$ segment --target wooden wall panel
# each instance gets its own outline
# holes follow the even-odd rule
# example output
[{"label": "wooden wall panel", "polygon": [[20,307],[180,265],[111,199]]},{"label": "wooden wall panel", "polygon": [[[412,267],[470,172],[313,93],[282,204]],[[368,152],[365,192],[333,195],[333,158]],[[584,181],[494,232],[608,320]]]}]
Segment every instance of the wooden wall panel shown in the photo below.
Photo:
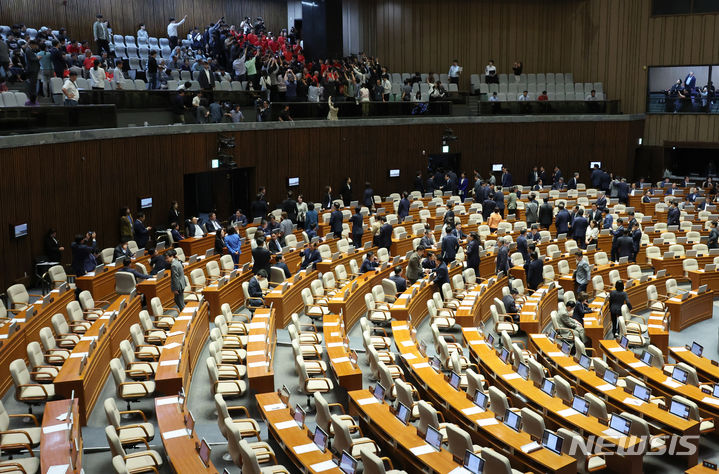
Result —
[{"label": "wooden wall panel", "polygon": [[[164,224],[171,200],[184,200],[184,174],[207,171],[215,149],[216,133],[140,137],[25,147],[3,150],[0,154],[0,168],[7,177],[0,198],[0,215],[4,216],[0,236],[0,252],[3,270],[0,274],[1,289],[31,273],[33,256],[42,254],[43,238],[48,228],[57,227],[61,242],[66,246],[65,261],[70,262],[69,246],[74,234],[95,229],[101,247],[116,246],[119,236],[119,208],[126,205],[136,212],[138,197],[154,197],[154,207],[149,213],[149,224]],[[346,175],[353,179],[354,197],[359,200],[365,181],[370,181],[377,193],[383,195],[411,188],[415,172],[426,167],[427,154],[440,152],[444,124],[291,128],[235,132],[235,159],[239,167],[255,167],[254,184],[266,186],[271,204],[278,204],[285,196],[287,177],[300,176],[301,185],[297,192],[305,194],[307,200],[320,200],[326,184],[332,185],[336,194]],[[550,169],[556,164],[566,173],[577,169],[583,173],[591,160],[602,160],[608,168],[621,175],[633,172],[635,142],[643,127],[641,120],[630,122],[532,122],[524,123],[452,124],[453,131],[459,140],[451,144],[451,150],[462,154],[461,167],[469,173],[476,168],[486,177],[493,163],[505,163],[519,184],[525,181],[529,167],[536,163]],[[30,223],[30,236],[16,241],[9,238],[8,224],[26,222]],[[400,168],[402,177],[392,180],[386,179],[388,168]]]},{"label": "wooden wall panel", "polygon": [[67,6],[63,6],[63,0],[45,0],[37,1],[15,0],[0,0],[0,24],[7,25],[15,23],[23,23],[32,27],[48,26],[56,29],[62,26],[66,27],[72,37],[92,41],[92,26],[98,13],[102,13],[109,20],[114,34],[135,35],[140,22],[144,22],[151,37],[166,37],[166,27],[170,17],[180,19],[185,15],[189,16],[179,31],[183,36],[194,26],[202,27],[215,22],[224,15],[228,24],[239,24],[245,16],[255,17],[262,16],[270,30],[276,33],[287,24],[287,0],[125,0],[121,1],[109,0],[67,0]]}]

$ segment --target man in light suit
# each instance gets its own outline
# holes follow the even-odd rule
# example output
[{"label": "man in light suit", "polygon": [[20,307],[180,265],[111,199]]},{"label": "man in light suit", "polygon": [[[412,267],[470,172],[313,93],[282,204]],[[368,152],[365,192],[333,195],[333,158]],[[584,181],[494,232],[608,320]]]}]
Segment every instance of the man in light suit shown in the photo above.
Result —
[{"label": "man in light suit", "polygon": [[187,226],[188,232],[188,237],[203,237],[205,234],[204,230],[198,222],[198,217],[193,216],[189,222]]},{"label": "man in light suit", "polygon": [[184,271],[182,263],[176,258],[176,250],[172,249],[165,252],[165,257],[167,265],[170,267],[171,279],[171,291],[173,292],[175,304],[180,312],[184,307],[184,292],[185,286]]},{"label": "man in light suit", "polygon": [[214,89],[215,83],[215,78],[213,73],[210,69],[209,63],[207,61],[203,61],[203,67],[198,75],[198,80],[201,90],[210,90]]}]

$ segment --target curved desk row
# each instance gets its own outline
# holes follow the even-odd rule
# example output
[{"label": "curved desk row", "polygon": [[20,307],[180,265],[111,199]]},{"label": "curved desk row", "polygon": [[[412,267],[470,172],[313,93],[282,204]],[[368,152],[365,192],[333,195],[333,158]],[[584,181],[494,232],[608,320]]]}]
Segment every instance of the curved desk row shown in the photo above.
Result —
[{"label": "curved desk row", "polygon": [[668,347],[669,353],[673,359],[679,362],[683,362],[696,369],[698,377],[702,380],[709,383],[719,383],[719,363],[702,355],[703,356],[698,356],[686,347],[680,346]]},{"label": "curved desk row", "polygon": [[[426,278],[423,278],[407,288],[405,292],[401,293],[397,298],[390,306],[390,312],[393,319],[399,321],[406,321],[411,320],[413,325],[419,325],[428,314],[427,306],[427,302],[431,299],[434,292],[438,292],[441,290]],[[450,282],[454,275],[460,274],[464,268],[460,265],[450,267],[448,271]],[[463,324],[460,320],[458,324]]]},{"label": "curved desk row", "polygon": [[[83,443],[81,426],[79,422],[78,399],[71,399],[50,401],[45,404],[43,414],[42,430],[39,450],[41,473],[56,472],[79,474],[83,472],[82,466]],[[70,432],[68,433],[68,426],[69,420],[58,421],[57,416],[66,415],[71,408],[73,423],[69,427]],[[64,425],[64,429],[57,429],[58,425]],[[3,469],[3,472],[17,472],[15,471],[7,471]]]},{"label": "curved desk row", "polygon": [[304,309],[304,304],[301,293],[304,289],[309,288],[312,282],[318,278],[319,273],[315,270],[304,270],[274,287],[270,292],[266,294],[264,300],[266,305],[272,307],[275,312],[278,325],[283,328],[287,326],[291,320],[292,313],[299,313]]},{"label": "curved desk row", "polygon": [[[108,300],[112,299],[116,296],[115,289],[115,272],[122,268],[122,263],[117,262],[103,266],[99,272],[94,271],[86,273],[85,275],[75,278],[75,284],[79,290],[88,290],[96,300]],[[139,258],[132,258],[132,264],[141,263],[147,271],[150,271],[149,264],[151,258],[147,254]],[[166,250],[160,251],[163,254]]]},{"label": "curved desk row", "polygon": [[276,344],[276,319],[277,313],[275,309],[265,308],[256,309],[251,321],[248,326],[248,342],[246,347],[247,355],[246,361],[248,382],[250,389],[256,393],[274,392],[274,355]]},{"label": "curved desk row", "polygon": [[345,329],[344,321],[339,315],[331,314],[323,315],[323,331],[324,343],[331,367],[338,384],[346,390],[349,391],[362,389],[362,372],[359,366],[353,359],[356,356],[349,350],[349,343]]},{"label": "curved desk row", "polygon": [[[157,275],[142,281],[136,283],[136,287],[138,292],[143,294],[148,302],[154,297],[159,297],[163,306],[170,307],[174,305],[174,296],[171,290],[171,281],[170,272],[166,270],[161,275]],[[207,263],[211,261],[215,261],[219,262],[220,255],[214,255],[208,258],[202,256],[192,263],[183,262],[184,272],[189,281],[191,272],[196,269],[201,269],[207,278],[209,278],[206,268]]]}]

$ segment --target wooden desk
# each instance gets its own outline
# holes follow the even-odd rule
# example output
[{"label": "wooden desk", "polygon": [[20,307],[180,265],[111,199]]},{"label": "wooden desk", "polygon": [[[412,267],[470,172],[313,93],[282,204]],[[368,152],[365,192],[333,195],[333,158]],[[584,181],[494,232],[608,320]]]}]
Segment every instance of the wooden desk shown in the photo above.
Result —
[{"label": "wooden desk", "polygon": [[0,393],[5,393],[12,384],[9,368],[10,363],[16,359],[27,359],[27,345],[31,342],[40,342],[39,331],[44,327],[51,327],[51,320],[52,316],[59,313],[67,317],[66,305],[74,300],[74,292],[69,289],[61,294],[57,289],[50,292],[51,300],[44,308],[41,303],[32,304],[34,315],[28,319],[26,310],[14,315],[12,321],[17,323],[18,328],[12,335],[8,336],[9,324],[0,327],[0,372],[5,375],[0,378]]},{"label": "wooden desk", "polygon": [[[41,472],[46,473],[52,466],[68,466],[65,472],[78,473],[82,472],[83,439],[79,421],[78,400],[74,399],[69,399],[50,401],[45,404],[42,424],[43,430],[41,434],[39,451],[34,454],[40,457]],[[70,420],[58,421],[56,417],[67,413],[72,402],[73,421],[70,434],[66,429],[45,434],[45,429],[58,425],[67,424]]]},{"label": "wooden desk", "polygon": [[248,343],[246,347],[247,353],[247,373],[250,389],[256,393],[274,392],[274,372],[273,368],[276,343],[276,320],[277,314],[276,309],[262,308],[256,310],[249,325]]},{"label": "wooden desk", "polygon": [[200,355],[209,336],[208,303],[192,301],[187,303],[183,310],[178,316],[168,334],[158,362],[158,367],[154,378],[156,386],[156,395],[167,395],[176,394],[184,387],[185,393],[189,393],[190,383]]},{"label": "wooden desk", "polygon": [[[429,282],[427,278],[423,278],[407,288],[407,290],[398,296],[394,303],[390,304],[390,312],[393,319],[402,321],[411,320],[414,326],[418,326],[428,314],[427,303],[438,289],[435,285]],[[457,266],[449,269],[449,278],[451,282],[454,275],[460,274],[464,267]],[[461,320],[457,321],[462,324]]]},{"label": "wooden desk", "polygon": [[323,316],[323,334],[326,351],[330,361],[330,366],[340,386],[349,391],[362,389],[362,372],[358,365],[353,364],[350,358],[350,352],[348,347],[345,343],[346,334],[343,320],[339,315],[329,314]]},{"label": "wooden desk", "polygon": [[494,302],[494,298],[502,299],[502,288],[508,285],[508,277],[505,276],[499,279],[493,278],[479,285],[479,294],[473,292],[465,297],[466,302],[462,301],[462,307],[456,311],[456,318],[463,327],[477,326],[491,319],[491,312],[490,307]]},{"label": "wooden desk", "polygon": [[[700,463],[690,468],[685,471],[685,474],[716,474],[717,472],[718,471],[705,467]],[[707,459],[712,462],[717,462],[713,459]]]},{"label": "wooden desk", "polygon": [[706,272],[702,269],[696,271],[692,271],[688,272],[691,283],[691,288],[695,290],[699,288],[699,286],[706,284],[708,285],[708,289],[714,291],[719,291],[719,271],[710,272]]},{"label": "wooden desk", "polygon": [[[122,264],[113,263],[104,266],[101,273],[89,272],[82,276],[75,279],[76,286],[80,290],[86,290],[90,292],[95,300],[112,300],[116,296],[115,289],[115,272],[122,268]],[[132,258],[132,264],[140,263],[144,265],[147,271],[150,271],[149,264],[150,259],[149,254],[137,259]]]},{"label": "wooden desk", "polygon": [[[545,366],[551,367],[555,373],[559,372],[582,394],[588,391],[602,399],[618,412],[625,411],[632,413],[644,419],[676,437],[689,436],[688,440],[695,439],[698,449],[699,431],[699,422],[692,420],[687,420],[671,414],[654,403],[646,403],[626,392],[621,387],[616,387],[605,390],[607,383],[592,370],[587,370],[577,364],[575,359],[562,353],[557,344],[551,342],[545,334],[532,334],[530,338],[531,344],[539,356],[546,362]],[[687,458],[687,464],[691,465],[697,462],[698,450]],[[668,441],[677,443],[678,439]]]},{"label": "wooden desk", "polygon": [[[93,323],[73,349],[70,356],[64,363],[54,381],[55,391],[58,396],[69,398],[73,391],[79,400],[79,421],[84,426],[103,389],[110,372],[110,359],[121,356],[119,345],[121,341],[130,339],[130,326],[139,322],[139,313],[142,308],[140,296],[132,298],[124,294],[111,303],[104,314]],[[106,328],[105,334],[98,338],[102,325]],[[110,316],[115,311],[119,312],[110,324]],[[83,368],[82,363],[83,357],[87,357],[87,361]],[[95,349],[90,353],[90,346],[96,344]]]},{"label": "wooden desk", "polygon": [[556,284],[550,290],[549,285],[544,285],[539,288],[530,296],[526,297],[525,302],[522,306],[520,312],[520,328],[529,334],[541,332],[543,328],[551,323],[551,312],[556,310],[558,306],[558,292],[559,288]]},{"label": "wooden desk", "polygon": [[[683,264],[687,257],[676,256],[672,259],[658,258],[654,258],[651,263],[656,273],[664,268],[669,276],[682,280],[686,280]],[[703,269],[705,265],[713,263],[714,255],[707,255],[695,257],[699,267]]]},{"label": "wooden desk", "polygon": [[405,425],[390,412],[388,404],[378,402],[369,390],[356,390],[348,393],[349,399],[350,413],[360,418],[360,426],[366,436],[370,431],[374,436],[370,437],[380,445],[383,453],[393,459],[402,458],[405,462],[402,468],[409,472],[449,473],[460,466],[453,458],[451,453],[443,448],[439,451],[432,451],[426,454],[418,455],[413,454],[412,449],[426,444],[423,438],[420,438],[415,427],[411,425]]},{"label": "wooden desk", "polygon": [[408,233],[404,239],[399,239],[392,236],[392,243],[390,249],[390,253],[393,257],[398,255],[402,256],[406,255],[409,251],[413,250],[413,240],[422,236],[416,236],[412,234]]},{"label": "wooden desk", "polygon": [[231,279],[220,288],[216,282],[207,286],[202,290],[202,294],[209,305],[209,317],[214,320],[214,317],[221,314],[221,307],[223,303],[228,303],[233,311],[244,304],[244,294],[242,290],[242,283],[251,279],[253,274],[250,268],[243,273],[240,268],[236,277]]},{"label": "wooden desk", "polygon": [[700,380],[710,383],[719,383],[719,366],[716,365],[716,362],[704,356],[699,357],[684,346],[676,346],[672,347],[669,347],[669,353],[676,362],[683,362],[690,366],[695,368],[698,376]]},{"label": "wooden desk", "polygon": [[671,331],[680,331],[696,323],[707,319],[711,319],[713,314],[713,305],[714,291],[708,291],[699,295],[692,289],[691,296],[687,299],[682,301],[680,297],[673,297],[666,300],[665,302],[671,315],[670,324]]},{"label": "wooden desk", "polygon": [[306,288],[310,288],[311,283],[318,278],[318,270],[307,271],[301,272],[287,280],[282,284],[276,286],[265,296],[264,300],[267,307],[272,306],[276,315],[277,324],[283,328],[288,325],[291,320],[292,313],[299,313],[303,311],[304,305],[301,294],[302,290]]},{"label": "wooden desk", "polygon": [[211,461],[208,467],[201,460],[195,447],[201,441],[195,432],[191,437],[185,434],[181,434],[180,430],[186,430],[185,419],[185,414],[178,405],[178,396],[172,396],[155,398],[155,411],[158,427],[167,459],[176,473],[219,473]]},{"label": "wooden desk", "polygon": [[615,340],[602,340],[600,346],[607,359],[620,366],[631,374],[645,381],[656,393],[670,398],[677,394],[689,399],[697,404],[702,417],[708,417],[719,420],[719,399],[704,393],[699,387],[677,383],[670,378],[662,369],[642,364],[632,351],[624,350]]},{"label": "wooden desk", "polygon": [[[590,280],[596,276],[601,276],[605,284],[605,290],[610,289],[609,280],[609,273],[613,270],[618,270],[622,279],[624,280],[628,279],[627,270],[629,263],[621,264],[610,262],[612,263],[597,266],[591,271],[590,278],[586,291],[590,295],[594,293],[593,282]],[[564,290],[565,291],[574,291],[575,289],[574,280],[572,275],[565,275],[558,278],[559,283]]]},{"label": "wooden desk", "polygon": [[[163,279],[156,276],[137,283],[136,287],[138,292],[143,294],[148,302],[154,297],[159,297],[164,307],[174,307],[174,296],[170,287],[171,283],[170,272],[165,270]],[[189,278],[192,271],[199,268],[205,273],[206,278],[208,277],[206,269],[206,265],[211,261],[215,261],[219,262],[220,256],[216,255],[206,258],[202,254],[195,263],[183,262],[184,274]]]},{"label": "wooden desk", "polygon": [[561,426],[582,433],[586,437],[592,435],[602,440],[602,444],[622,449],[622,454],[617,453],[607,457],[607,464],[610,469],[617,471],[623,471],[637,474],[642,472],[643,457],[637,453],[635,446],[641,442],[637,437],[632,436],[615,438],[603,432],[608,428],[595,417],[583,415],[577,412],[567,414],[567,406],[557,397],[548,395],[533,384],[532,380],[525,380],[515,372],[511,365],[505,364],[496,353],[494,349],[481,339],[475,329],[464,328],[463,332],[469,346],[472,359],[476,360],[485,377],[495,385],[499,387],[503,387],[503,391],[513,398],[516,406],[528,405],[545,417],[545,421],[548,425]]},{"label": "wooden desk", "polygon": [[[315,473],[319,472],[337,474],[342,474],[341,470],[337,467],[319,471],[316,469],[322,469],[322,463],[333,460],[329,449],[324,453],[315,449],[298,455],[294,448],[307,445],[313,442],[306,427],[300,428],[295,421],[294,426],[288,422],[293,420],[289,407],[285,406],[276,392],[256,394],[256,399],[262,418],[266,420],[270,434],[282,448],[296,468],[305,473]],[[274,409],[280,405],[284,408]]]},{"label": "wooden desk", "polygon": [[215,237],[215,233],[213,232],[201,237],[190,237],[180,240],[177,244],[183,251],[188,259],[193,255],[204,255],[208,249],[214,249]]},{"label": "wooden desk", "polygon": [[[529,434],[525,432],[516,432],[500,422],[486,421],[495,419],[495,414],[490,411],[479,411],[467,397],[466,392],[452,388],[441,374],[437,372],[428,365],[427,359],[419,350],[413,340],[407,323],[394,321],[392,325],[394,340],[402,356],[399,360],[405,367],[405,374],[410,377],[417,389],[423,393],[423,398],[432,401],[436,408],[444,411],[446,419],[456,423],[468,432],[476,444],[492,447],[509,458],[514,467],[520,467],[524,470],[539,472],[549,472],[572,473],[576,472],[576,463],[574,459],[565,455],[560,456],[546,449],[541,449],[528,453],[523,452],[521,447],[531,442]],[[463,328],[465,337],[482,338],[475,328]]]},{"label": "wooden desk", "polygon": [[349,274],[349,260],[355,260],[358,266],[361,266],[367,252],[372,251],[376,253],[377,249],[375,246],[369,249],[356,249],[354,252],[341,254],[337,260],[323,260],[316,263],[316,270],[320,273],[324,274],[329,272],[333,272],[338,265],[344,265]]}]

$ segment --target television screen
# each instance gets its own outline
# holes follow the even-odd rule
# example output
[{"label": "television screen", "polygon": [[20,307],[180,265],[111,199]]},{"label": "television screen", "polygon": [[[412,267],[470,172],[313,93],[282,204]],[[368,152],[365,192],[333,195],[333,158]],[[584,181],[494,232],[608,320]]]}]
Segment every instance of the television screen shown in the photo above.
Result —
[{"label": "television screen", "polygon": [[152,208],[153,206],[153,198],[149,197],[145,197],[147,198],[140,198],[140,208],[143,209]]},{"label": "television screen", "polygon": [[711,82],[715,82],[712,77],[719,77],[719,68],[709,65],[688,65],[684,66],[654,66],[648,68],[647,113],[656,114],[672,113],[705,114],[719,114],[719,106],[708,87],[706,93],[703,89]]},{"label": "television screen", "polygon": [[502,170],[503,164],[493,164],[492,167],[492,171],[495,172],[501,172]]},{"label": "television screen", "polygon": [[13,238],[18,238],[23,237],[28,235],[28,223],[23,223],[19,224],[11,225],[11,234]]},{"label": "television screen", "polygon": [[602,165],[601,161],[591,161],[590,164],[590,168],[592,169],[596,166],[598,166],[600,169],[602,166]]},{"label": "television screen", "polygon": [[389,177],[391,178],[395,178],[400,177],[400,170],[398,169],[390,169],[389,172]]},{"label": "television screen", "polygon": [[299,186],[299,182],[300,178],[298,177],[292,177],[288,178],[288,187],[294,187]]}]

